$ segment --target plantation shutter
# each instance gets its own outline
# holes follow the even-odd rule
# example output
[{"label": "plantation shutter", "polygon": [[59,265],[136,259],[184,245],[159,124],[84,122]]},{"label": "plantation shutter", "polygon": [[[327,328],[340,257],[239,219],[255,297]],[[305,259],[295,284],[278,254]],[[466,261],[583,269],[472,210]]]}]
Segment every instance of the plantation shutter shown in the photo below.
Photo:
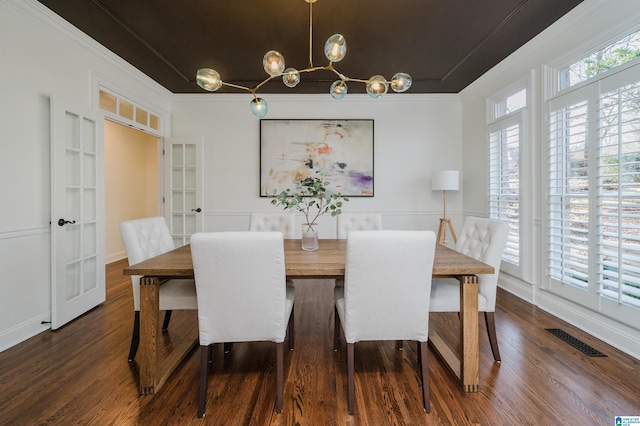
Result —
[{"label": "plantation shutter", "polygon": [[495,122],[489,126],[489,218],[509,223],[510,230],[502,259],[507,262],[516,265],[520,265],[520,168],[521,114],[517,114]]},{"label": "plantation shutter", "polygon": [[599,98],[598,168],[597,203],[599,235],[598,244],[598,283],[600,295],[624,304],[640,308],[640,82],[626,82],[627,73],[621,73],[602,83],[601,94]]},{"label": "plantation shutter", "polygon": [[584,290],[588,290],[589,266],[589,149],[589,104],[579,92],[573,96],[564,96],[561,102],[550,102],[549,125],[548,177],[547,188],[548,238],[547,257],[549,277],[558,281]]}]

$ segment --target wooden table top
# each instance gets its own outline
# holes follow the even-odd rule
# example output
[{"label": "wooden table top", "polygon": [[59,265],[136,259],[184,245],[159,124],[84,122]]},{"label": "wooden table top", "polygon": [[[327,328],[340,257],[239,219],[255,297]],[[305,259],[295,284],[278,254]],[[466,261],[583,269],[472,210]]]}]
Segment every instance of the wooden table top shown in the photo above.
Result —
[{"label": "wooden table top", "polygon": [[[346,239],[320,239],[318,251],[302,251],[300,239],[284,239],[286,273],[288,278],[294,279],[313,278],[344,278],[346,251]],[[190,246],[186,245],[158,256],[128,267],[123,270],[124,275],[142,275],[162,277],[185,278],[192,278],[194,274]],[[433,277],[448,277],[464,275],[493,274],[495,268],[441,245],[437,245],[436,250],[433,271]]]}]

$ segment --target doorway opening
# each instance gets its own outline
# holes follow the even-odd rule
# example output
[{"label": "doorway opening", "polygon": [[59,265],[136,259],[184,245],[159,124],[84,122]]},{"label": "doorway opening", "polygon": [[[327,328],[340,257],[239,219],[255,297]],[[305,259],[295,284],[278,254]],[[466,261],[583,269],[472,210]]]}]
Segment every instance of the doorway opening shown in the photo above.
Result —
[{"label": "doorway opening", "polygon": [[161,210],[160,159],[162,152],[161,140],[157,137],[136,129],[105,119],[104,128],[105,176],[105,258],[106,264],[125,258],[126,252],[120,236],[119,227],[120,222],[127,220],[160,215]]}]

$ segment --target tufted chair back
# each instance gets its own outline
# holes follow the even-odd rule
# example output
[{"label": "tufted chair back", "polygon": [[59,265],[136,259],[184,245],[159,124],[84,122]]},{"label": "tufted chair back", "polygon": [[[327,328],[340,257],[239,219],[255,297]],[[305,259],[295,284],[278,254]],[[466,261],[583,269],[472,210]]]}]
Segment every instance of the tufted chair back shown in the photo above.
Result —
[{"label": "tufted chair back", "polygon": [[497,285],[502,255],[507,239],[509,231],[509,224],[505,222],[475,217],[467,217],[464,222],[455,247],[456,251],[481,261],[493,267],[495,271],[494,274],[482,274],[478,275],[479,286],[478,291],[486,300],[486,311],[491,312],[495,312]]},{"label": "tufted chair back", "polygon": [[[491,274],[478,274],[478,311],[484,313],[487,331],[494,358],[497,362],[501,360],[498,345],[495,323],[495,311],[498,279],[502,255],[509,234],[509,223],[474,217],[467,217],[464,222],[455,247],[457,251],[493,267],[495,272]],[[460,312],[460,285],[455,279],[445,278],[433,279],[432,285],[430,309],[431,312]]]},{"label": "tufted chair back", "polygon": [[[163,217],[152,217],[127,221],[120,223],[120,229],[121,235],[128,257],[129,265],[134,265],[148,259],[159,255],[174,249],[174,243],[167,225]],[[131,276],[132,282],[134,301],[134,307],[137,312],[140,308],[140,291],[139,286],[141,276]]]},{"label": "tufted chair back", "polygon": [[[120,232],[128,257],[129,265],[133,265],[170,251],[174,249],[174,243],[168,227],[163,217],[151,217],[126,221],[120,224]],[[164,282],[159,289],[159,309],[165,311],[164,321],[162,327],[162,332],[167,331],[173,310],[190,310],[197,309],[195,285],[193,279],[172,279]],[[136,355],[139,343],[140,327],[140,284],[141,276],[131,276],[134,305],[134,327],[128,361],[133,361]]]},{"label": "tufted chair back", "polygon": [[337,216],[336,223],[337,238],[342,239],[346,239],[349,232],[351,231],[378,230],[383,230],[381,213],[343,213]]},{"label": "tufted chair back", "polygon": [[249,231],[265,231],[269,232],[278,231],[282,232],[285,239],[291,239],[295,238],[295,214],[289,213],[257,213],[255,212],[250,215]]}]

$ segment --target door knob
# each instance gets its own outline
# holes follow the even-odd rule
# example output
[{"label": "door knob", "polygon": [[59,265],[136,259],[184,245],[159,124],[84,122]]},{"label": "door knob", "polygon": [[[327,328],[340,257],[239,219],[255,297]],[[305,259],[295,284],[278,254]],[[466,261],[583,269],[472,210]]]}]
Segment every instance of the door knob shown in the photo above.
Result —
[{"label": "door knob", "polygon": [[60,226],[64,226],[66,224],[75,224],[76,222],[75,220],[71,221],[66,220],[61,218],[61,219],[58,220],[58,225]]},{"label": "door knob", "polygon": [[201,208],[195,208],[197,209],[193,209],[190,211],[198,212],[198,213],[202,211]]}]

